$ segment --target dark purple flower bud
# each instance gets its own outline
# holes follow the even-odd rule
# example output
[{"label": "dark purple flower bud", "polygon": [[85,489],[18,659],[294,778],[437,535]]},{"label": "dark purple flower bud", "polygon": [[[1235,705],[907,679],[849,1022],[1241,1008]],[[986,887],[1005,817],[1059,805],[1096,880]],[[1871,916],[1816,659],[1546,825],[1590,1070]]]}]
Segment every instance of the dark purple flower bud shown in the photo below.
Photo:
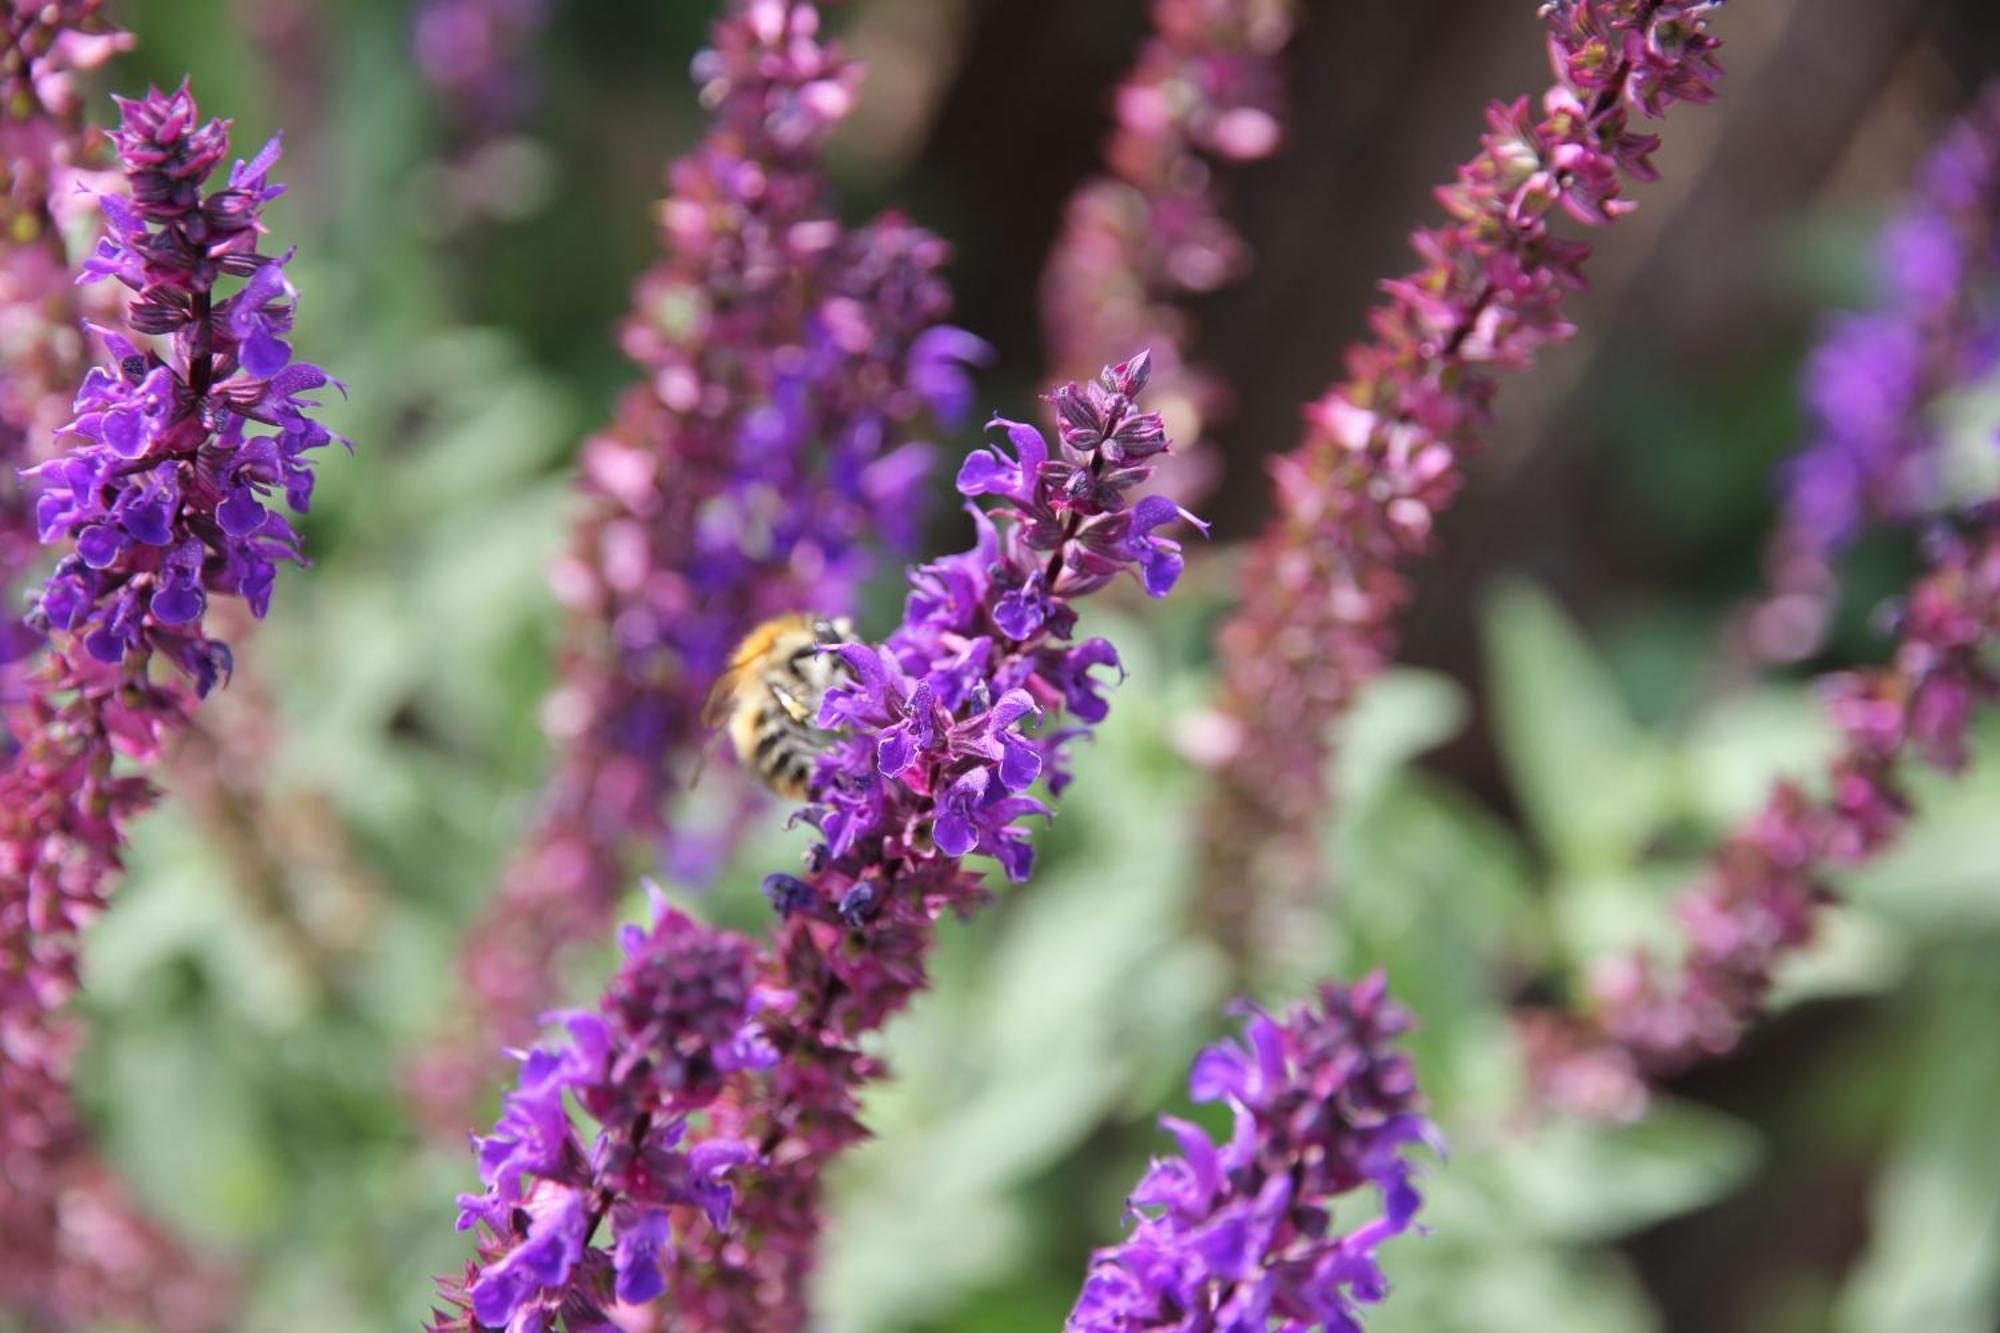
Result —
[{"label": "dark purple flower bud", "polygon": [[765,878],[762,888],[763,894],[781,917],[812,909],[815,901],[814,893],[805,882],[790,874],[772,873]]},{"label": "dark purple flower bud", "polygon": [[837,910],[840,920],[852,927],[861,927],[872,918],[880,903],[881,893],[879,886],[874,881],[862,881],[851,887],[841,898]]}]

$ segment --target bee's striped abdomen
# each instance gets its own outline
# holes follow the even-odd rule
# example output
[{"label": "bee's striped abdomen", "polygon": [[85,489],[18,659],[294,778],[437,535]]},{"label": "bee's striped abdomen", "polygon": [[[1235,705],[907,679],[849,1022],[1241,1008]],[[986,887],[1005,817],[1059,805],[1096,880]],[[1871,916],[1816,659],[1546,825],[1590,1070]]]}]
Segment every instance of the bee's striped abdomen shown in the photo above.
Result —
[{"label": "bee's striped abdomen", "polygon": [[712,696],[732,700],[728,713],[730,739],[741,761],[771,789],[791,799],[807,798],[815,765],[832,738],[816,724],[819,706],[828,688],[853,677],[843,660],[825,649],[831,643],[850,641],[844,622],[808,621],[794,617],[760,626],[741,646],[730,671]]},{"label": "bee's striped abdomen", "polygon": [[765,702],[758,708],[750,764],[773,789],[790,798],[803,799],[807,794],[813,767],[828,738],[812,721],[819,694],[794,671],[773,672]]}]

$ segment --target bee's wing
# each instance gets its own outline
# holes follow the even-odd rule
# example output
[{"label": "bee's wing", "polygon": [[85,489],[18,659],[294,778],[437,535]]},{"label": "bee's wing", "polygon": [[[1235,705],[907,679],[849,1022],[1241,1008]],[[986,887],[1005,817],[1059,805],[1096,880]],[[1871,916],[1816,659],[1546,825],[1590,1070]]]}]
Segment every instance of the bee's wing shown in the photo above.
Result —
[{"label": "bee's wing", "polygon": [[687,786],[691,789],[699,783],[709,760],[718,746],[721,735],[720,731],[712,730],[698,750],[697,750],[694,763],[688,775]]},{"label": "bee's wing", "polygon": [[698,783],[709,759],[720,742],[722,730],[735,708],[737,688],[745,667],[740,661],[724,671],[711,686],[704,699],[701,712],[701,724],[709,732],[697,753],[687,781],[690,789]]},{"label": "bee's wing", "polygon": [[701,712],[701,725],[712,730],[721,727],[728,719],[733,710],[739,685],[745,670],[745,664],[739,661],[727,668],[713,683],[705,696]]}]

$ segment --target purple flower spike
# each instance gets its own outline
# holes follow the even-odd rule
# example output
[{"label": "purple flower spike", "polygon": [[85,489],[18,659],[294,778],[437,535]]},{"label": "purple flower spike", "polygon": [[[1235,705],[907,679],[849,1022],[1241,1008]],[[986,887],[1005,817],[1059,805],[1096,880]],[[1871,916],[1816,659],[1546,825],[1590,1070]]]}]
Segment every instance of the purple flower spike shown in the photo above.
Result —
[{"label": "purple flower spike", "polygon": [[[1066,1328],[1071,1333],[1233,1330],[1260,1333],[1269,1328],[1360,1330],[1358,1306],[1379,1302],[1388,1292],[1374,1258],[1380,1244],[1411,1229],[1419,1203],[1409,1149],[1438,1140],[1423,1111],[1410,1062],[1391,1046],[1409,1025],[1377,974],[1348,989],[1329,984],[1283,1021],[1254,1011],[1246,1024],[1244,1045],[1224,1041],[1198,1057],[1189,1083],[1194,1100],[1226,1104],[1235,1122],[1231,1139],[1218,1145],[1198,1126],[1166,1116],[1161,1125],[1178,1142],[1179,1155],[1155,1160],[1128,1200],[1132,1232],[1121,1244],[1099,1251]],[[1363,1186],[1379,1195],[1381,1217],[1343,1228],[1337,1203]]]},{"label": "purple flower spike", "polygon": [[[0,383],[0,673],[0,1253],[0,1305],[46,1327],[140,1327],[180,1333],[224,1327],[231,1284],[148,1223],[95,1150],[69,1086],[83,1021],[77,1005],[79,933],[104,910],[119,876],[127,831],[157,795],[148,775],[195,701],[173,673],[148,670],[159,649],[198,692],[227,674],[228,649],[202,637],[204,559],[182,556],[180,545],[212,516],[213,489],[183,482],[227,450],[214,442],[229,414],[223,376],[190,380],[186,347],[196,291],[236,285],[247,252],[229,212],[168,218],[179,201],[202,207],[201,172],[219,132],[198,124],[187,98],[163,119],[134,106],[117,141],[85,125],[82,75],[132,45],[96,0],[8,0],[0,5],[0,311],[6,351]],[[110,233],[76,282],[63,237],[96,195]],[[50,555],[58,547],[29,618],[19,616],[25,574]],[[190,270],[180,239],[200,229],[206,254]],[[127,334],[97,326],[125,322],[127,288],[133,295]],[[117,293],[90,279],[117,278]],[[102,348],[112,362],[88,364]]]},{"label": "purple flower spike", "polygon": [[[1243,560],[1239,609],[1217,634],[1222,684],[1214,715],[1201,730],[1204,758],[1215,768],[1215,798],[1206,803],[1201,852],[1202,911],[1209,932],[1245,967],[1274,930],[1262,912],[1283,913],[1325,882],[1318,838],[1327,824],[1329,758],[1339,723],[1358,692],[1395,655],[1398,617],[1411,596],[1405,566],[1430,549],[1436,518],[1457,495],[1463,458],[1481,442],[1503,370],[1526,368],[1542,350],[1571,336],[1562,302],[1585,283],[1586,244],[1562,234],[1564,221],[1605,226],[1634,207],[1621,195],[1627,182],[1651,181],[1657,137],[1634,128],[1637,116],[1660,117],[1672,103],[1707,101],[1719,72],[1712,0],[1552,0],[1540,7],[1557,81],[1540,97],[1493,104],[1480,148],[1437,193],[1446,218],[1413,234],[1419,268],[1384,286],[1389,298],[1370,318],[1371,337],[1347,353],[1348,377],[1309,408],[1303,444],[1272,461],[1276,516]],[[1173,552],[1159,548],[1154,566],[1163,580],[1173,569]]]},{"label": "purple flower spike", "polygon": [[1763,806],[1715,854],[1702,876],[1681,895],[1677,910],[1685,945],[1673,966],[1645,953],[1603,960],[1592,974],[1595,1010],[1583,1016],[1529,1013],[1522,1020],[1531,1070],[1543,1099],[1590,1115],[1635,1117],[1647,1104],[1646,1076],[1671,1074],[1732,1050],[1762,1010],[1781,963],[1813,940],[1821,910],[1835,899],[1828,873],[1876,857],[1893,843],[1913,812],[1902,769],[1913,758],[1954,773],[1966,764],[1974,704],[2000,699],[1993,649],[2000,644],[2000,509],[1989,503],[1972,512],[1960,531],[1941,534],[1929,544],[1930,567],[1906,595],[1897,618],[1897,644],[1889,665],[1865,672],[1834,675],[1821,682],[1831,716],[1844,741],[1825,769],[1824,795],[1812,796],[1790,779],[1777,784]]},{"label": "purple flower spike", "polygon": [[[1636,1118],[1650,1098],[1647,1080],[1731,1051],[1762,1011],[1780,966],[1814,939],[1822,908],[1834,900],[1830,871],[1875,857],[1891,846],[1912,813],[1904,770],[1912,759],[1955,773],[1967,762],[1973,711],[2000,695],[1992,654],[2000,639],[2000,513],[1990,501],[1921,536],[1927,568],[1894,608],[1895,652],[1886,667],[1822,678],[1821,689],[1843,743],[1824,771],[1818,795],[1789,780],[1776,784],[1760,810],[1736,830],[1678,902],[1683,947],[1672,965],[1645,953],[1599,960],[1590,975],[1595,1007],[1585,1014],[1525,1012],[1519,1022],[1537,1093],[1546,1102],[1600,1118]],[[1790,505],[1772,550],[1775,593],[1753,619],[1753,646],[1779,657],[1815,642],[1838,588],[1829,558],[1861,520],[1910,518],[1942,496],[1901,491],[1884,480],[1894,471],[1912,477],[1938,461],[1927,420],[1936,403],[1988,377],[2000,324],[2000,89],[1996,84],[1947,134],[1919,172],[1914,198],[1888,227],[1886,251],[1915,268],[1886,272],[1889,302],[1876,313],[1843,322],[1815,357],[1807,379],[1821,435],[1792,465]],[[1844,457],[1854,469],[1835,485],[1824,471]]]},{"label": "purple flower spike", "polygon": [[[287,341],[297,300],[283,270],[290,257],[258,254],[262,207],[283,191],[265,180],[278,157],[278,140],[230,172],[227,185],[203,191],[229,149],[225,122],[203,120],[185,84],[177,91],[118,101],[122,125],[114,136],[131,193],[98,195],[107,231],[81,281],[117,280],[134,293],[125,316],[131,333],[160,343],[150,349],[115,329],[98,330],[117,364],[90,370],[75,399],[66,453],[24,471],[39,486],[38,521],[45,544],[73,540],[84,564],[53,576],[30,620],[78,634],[100,661],[119,661],[132,651],[160,651],[173,663],[213,661],[224,646],[208,640],[203,620],[212,595],[237,596],[263,615],[279,563],[302,561],[287,527],[266,509],[264,496],[277,489],[301,512],[310,498],[312,476],[307,455],[336,438],[309,415],[316,404],[301,394],[328,381],[316,367],[294,365]],[[199,670],[192,678],[204,692],[213,679]]]},{"label": "purple flower spike", "polygon": [[[757,1244],[745,1247],[714,1231],[675,1238],[669,1288],[676,1326],[700,1332],[806,1327],[805,1291],[818,1243],[819,1182],[825,1165],[863,1134],[856,1116],[860,1089],[880,1068],[860,1044],[922,988],[939,917],[976,910],[989,896],[980,877],[960,862],[973,854],[991,858],[1010,882],[1028,879],[1035,859],[1029,823],[1054,811],[1029,791],[1039,782],[1061,791],[1064,747],[1107,714],[1097,668],[1118,669],[1118,654],[1103,640],[1075,643],[1076,602],[1127,571],[1140,580],[1154,549],[1132,541],[1134,515],[1144,513],[1149,537],[1182,511],[1131,500],[1168,446],[1162,422],[1137,404],[1151,361],[1143,355],[1053,395],[1058,435],[1000,420],[1014,454],[998,447],[960,471],[962,492],[995,497],[991,513],[974,506],[974,545],[911,571],[903,622],[882,644],[839,647],[852,680],[827,691],[819,722],[843,736],[819,764],[805,818],[821,832],[803,876],[771,875],[763,887],[782,919],[760,974],[773,1003],[759,1015],[770,1044],[786,1056],[715,1103],[702,1139],[765,1145],[767,1160],[735,1177],[735,1216]],[[1066,707],[1079,725],[1054,724]]]},{"label": "purple flower spike", "polygon": [[[905,624],[880,650],[853,644],[839,650],[857,682],[828,692],[819,720],[854,733],[822,773],[817,817],[834,853],[845,856],[861,828],[897,828],[909,839],[929,813],[901,809],[912,793],[936,799],[936,845],[950,857],[981,850],[1001,859],[1012,877],[1025,875],[1031,859],[1013,821],[1042,808],[1018,795],[1044,774],[1060,774],[1060,741],[1029,733],[1048,703],[1080,700],[1086,722],[1101,719],[1104,710],[1088,676],[1091,666],[1117,665],[1116,653],[1100,640],[1079,647],[1068,642],[1074,598],[1100,588],[1121,570],[1131,570],[1157,596],[1172,585],[1161,569],[1179,548],[1153,532],[1178,519],[1200,524],[1171,501],[1153,495],[1128,508],[1124,496],[1152,471],[1148,462],[1117,462],[1120,443],[1163,439],[1158,416],[1137,411],[1131,399],[1146,383],[1149,360],[1143,355],[1087,386],[1067,385],[1053,399],[1063,428],[1055,452],[1032,426],[995,420],[1013,442],[1019,462],[1001,465],[982,450],[986,463],[960,471],[961,492],[1002,498],[995,514],[1006,527],[983,527],[974,550],[916,570]],[[1011,468],[999,490],[988,484]]]}]

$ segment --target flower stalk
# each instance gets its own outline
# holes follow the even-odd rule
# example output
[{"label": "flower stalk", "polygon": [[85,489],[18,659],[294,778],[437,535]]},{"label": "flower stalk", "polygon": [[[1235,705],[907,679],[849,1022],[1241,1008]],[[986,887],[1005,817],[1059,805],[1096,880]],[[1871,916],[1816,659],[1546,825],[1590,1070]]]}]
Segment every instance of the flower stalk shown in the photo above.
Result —
[{"label": "flower stalk", "polygon": [[[1598,963],[1589,979],[1590,1009],[1580,1017],[1528,1011],[1520,1023],[1535,1092],[1543,1102],[1605,1119],[1636,1116],[1648,1101],[1648,1081],[1732,1051],[1762,1012],[1783,962],[1812,944],[1821,910],[1838,899],[1830,882],[1836,871],[1874,858],[1893,842],[1913,814],[1901,777],[1911,759],[1954,773],[1967,764],[1973,715],[1996,692],[1990,654],[2000,638],[2000,514],[1990,500],[1931,532],[1924,542],[1927,567],[1894,610],[1895,648],[1886,667],[1824,676],[1821,689],[1843,743],[1816,786],[1781,780],[1763,805],[1716,853],[1703,877],[1679,901],[1680,946],[1677,958],[1638,953]],[[1786,468],[1787,504],[1772,551],[1781,555],[1775,595],[1762,609],[1767,647],[1789,645],[1785,657],[1816,644],[1838,590],[1831,562],[1863,521],[1908,521],[1942,504],[1943,439],[1929,419],[1940,399],[1987,378],[1994,367],[1994,278],[2000,271],[2000,95],[1990,89],[1923,165],[1912,200],[1883,235],[1894,298],[1878,312],[1842,323],[1814,359],[1806,391],[1822,433]],[[1865,368],[1873,378],[1835,383],[1837,367]]]}]

